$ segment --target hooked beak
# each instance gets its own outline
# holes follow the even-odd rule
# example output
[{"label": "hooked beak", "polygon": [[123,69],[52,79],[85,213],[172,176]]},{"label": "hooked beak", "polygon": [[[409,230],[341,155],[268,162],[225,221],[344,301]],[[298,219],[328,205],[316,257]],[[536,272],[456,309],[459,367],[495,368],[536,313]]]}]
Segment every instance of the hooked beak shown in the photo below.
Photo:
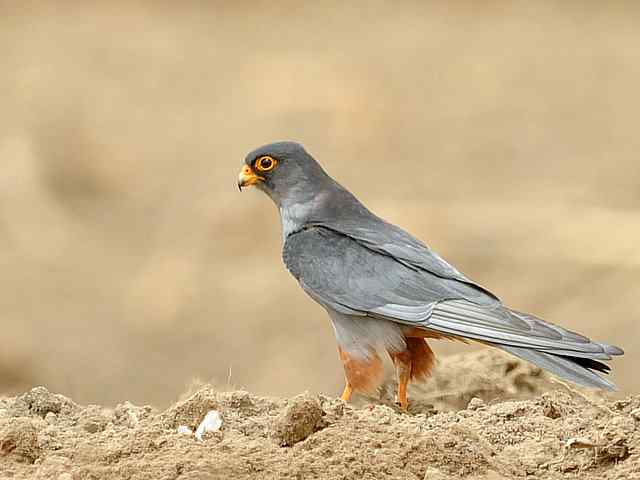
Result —
[{"label": "hooked beak", "polygon": [[238,177],[238,186],[240,191],[242,191],[242,187],[251,186],[256,184],[256,183],[264,181],[264,177],[257,175],[249,165],[244,165]]}]

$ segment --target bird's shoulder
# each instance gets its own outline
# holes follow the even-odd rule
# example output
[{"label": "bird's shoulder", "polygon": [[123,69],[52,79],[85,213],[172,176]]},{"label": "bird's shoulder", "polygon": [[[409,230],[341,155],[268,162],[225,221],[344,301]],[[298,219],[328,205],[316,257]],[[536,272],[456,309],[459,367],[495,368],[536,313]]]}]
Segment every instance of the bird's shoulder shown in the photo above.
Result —
[{"label": "bird's shoulder", "polygon": [[309,270],[321,263],[325,264],[333,262],[345,257],[349,254],[352,256],[362,252],[362,247],[348,237],[324,227],[320,226],[307,226],[287,236],[284,243],[282,253],[283,260],[287,268],[295,277],[299,279],[304,270]]}]

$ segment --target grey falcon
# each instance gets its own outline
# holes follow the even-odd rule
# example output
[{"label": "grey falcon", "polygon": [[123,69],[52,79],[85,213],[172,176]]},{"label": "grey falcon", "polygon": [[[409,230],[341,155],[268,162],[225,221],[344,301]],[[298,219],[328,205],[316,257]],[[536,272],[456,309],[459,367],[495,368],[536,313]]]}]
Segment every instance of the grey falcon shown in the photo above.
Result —
[{"label": "grey falcon", "polygon": [[300,144],[293,142],[277,142],[260,147],[247,155],[238,179],[238,187],[254,186],[268,195],[279,210],[282,229],[284,263],[306,293],[326,310],[334,327],[340,357],[344,365],[346,384],[341,398],[348,402],[353,392],[373,392],[382,384],[384,375],[383,360],[387,354],[393,362],[398,379],[397,399],[402,410],[408,407],[407,388],[409,381],[424,381],[429,377],[435,362],[434,354],[425,339],[453,339],[479,342],[505,351],[582,386],[612,390],[616,387],[597,372],[608,373],[609,367],[601,362],[624,353],[619,347],[593,341],[586,337],[528,314],[504,306],[494,294],[468,278],[420,241],[405,231],[373,214],[347,190],[329,176],[321,166]]}]

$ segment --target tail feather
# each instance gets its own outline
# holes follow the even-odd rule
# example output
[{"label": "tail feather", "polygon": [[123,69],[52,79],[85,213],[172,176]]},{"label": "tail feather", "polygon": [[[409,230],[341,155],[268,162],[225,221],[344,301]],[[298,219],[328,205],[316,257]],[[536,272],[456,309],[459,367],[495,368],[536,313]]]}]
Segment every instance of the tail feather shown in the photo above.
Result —
[{"label": "tail feather", "polygon": [[579,365],[584,368],[589,370],[601,372],[607,374],[609,373],[611,369],[609,365],[600,362],[595,359],[579,357],[575,357],[564,355],[556,355]]},{"label": "tail feather", "polygon": [[448,335],[471,339],[492,345],[530,362],[561,377],[584,386],[614,390],[615,386],[597,373],[608,373],[609,367],[602,362],[624,353],[619,347],[592,341],[584,336],[548,322],[529,314],[509,309],[499,304],[491,306],[478,305],[466,300],[448,300],[437,303],[434,307],[431,315],[424,325],[427,329]]},{"label": "tail feather", "polygon": [[541,368],[549,371],[560,377],[568,380],[580,385],[593,388],[600,388],[608,390],[616,390],[616,386],[593,371],[606,373],[610,370],[608,366],[594,359],[590,358],[561,355],[531,349],[505,345],[494,344],[494,346],[503,350],[515,356],[530,362]]}]

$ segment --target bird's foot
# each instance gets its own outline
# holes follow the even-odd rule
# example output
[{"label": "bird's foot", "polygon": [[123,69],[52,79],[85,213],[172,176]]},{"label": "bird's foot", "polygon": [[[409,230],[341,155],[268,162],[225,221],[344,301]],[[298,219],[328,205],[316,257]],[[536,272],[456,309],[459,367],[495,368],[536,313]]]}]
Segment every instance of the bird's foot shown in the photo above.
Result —
[{"label": "bird's foot", "polygon": [[346,383],[342,394],[340,398],[347,403],[351,398],[353,390],[350,384]]}]

